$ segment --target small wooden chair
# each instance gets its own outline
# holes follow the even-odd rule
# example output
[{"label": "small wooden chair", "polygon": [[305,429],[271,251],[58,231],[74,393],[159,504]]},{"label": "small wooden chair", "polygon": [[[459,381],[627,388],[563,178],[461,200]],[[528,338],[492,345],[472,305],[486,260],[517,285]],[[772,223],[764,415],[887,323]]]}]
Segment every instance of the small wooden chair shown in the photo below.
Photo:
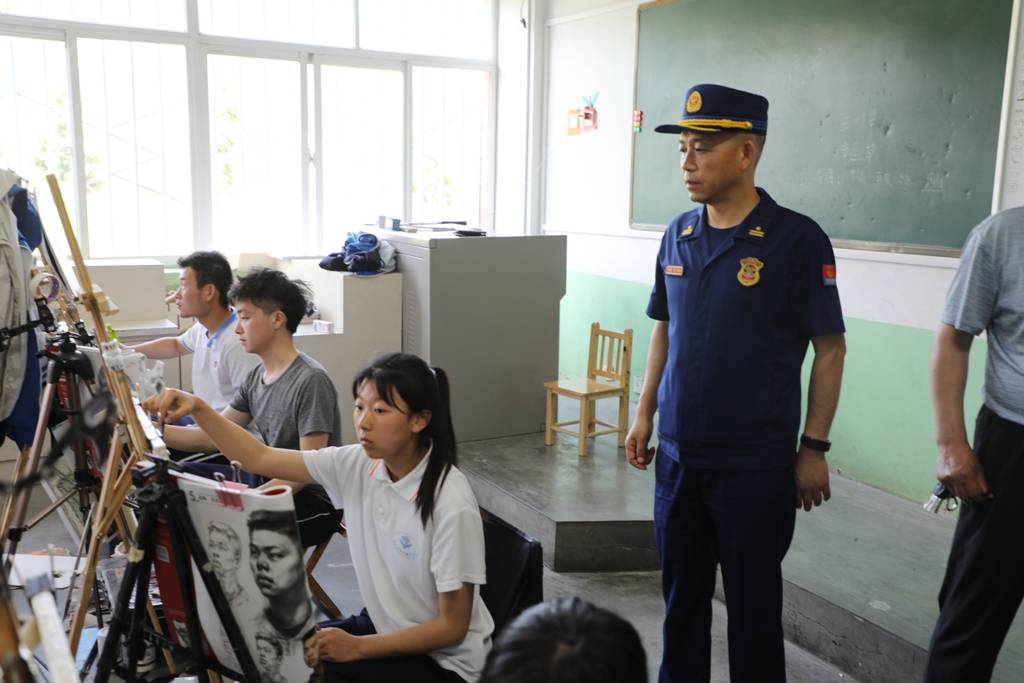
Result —
[{"label": "small wooden chair", "polygon": [[[618,446],[623,448],[628,427],[628,410],[630,386],[630,370],[632,343],[632,329],[617,332],[601,329],[598,322],[591,324],[587,376],[583,378],[544,382],[547,392],[545,442],[549,446],[553,444],[556,431],[576,436],[579,440],[578,451],[580,456],[585,456],[587,449],[586,438],[613,433],[618,433]],[[618,425],[596,419],[595,402],[600,398],[619,398]],[[557,396],[564,396],[576,399],[580,402],[579,420],[557,421]],[[579,427],[577,432],[564,427],[578,423]],[[598,425],[609,428],[598,431]]]}]

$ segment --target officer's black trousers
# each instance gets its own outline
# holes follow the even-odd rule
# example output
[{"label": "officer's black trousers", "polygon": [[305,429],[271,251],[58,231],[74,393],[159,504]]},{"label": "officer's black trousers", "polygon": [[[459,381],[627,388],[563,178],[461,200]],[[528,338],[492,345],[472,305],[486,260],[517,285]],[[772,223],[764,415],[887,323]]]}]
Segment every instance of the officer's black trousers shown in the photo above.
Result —
[{"label": "officer's black trousers", "polygon": [[655,529],[663,575],[663,590],[666,607],[660,683],[706,683],[710,680],[711,624],[716,565],[721,564],[728,611],[728,644],[731,683],[773,683],[786,681],[783,633],[781,623],[782,599],[781,563],[792,540],[795,520],[795,486],[792,466],[765,470],[710,470],[686,468],[660,452],[656,458]]},{"label": "officer's black trousers", "polygon": [[1024,430],[1024,426],[1003,419],[984,406],[976,419],[974,447],[994,497],[991,501],[962,504],[945,575],[939,595],[940,615],[932,637],[925,679],[929,683],[982,683],[990,679],[1000,649],[1024,594]]}]

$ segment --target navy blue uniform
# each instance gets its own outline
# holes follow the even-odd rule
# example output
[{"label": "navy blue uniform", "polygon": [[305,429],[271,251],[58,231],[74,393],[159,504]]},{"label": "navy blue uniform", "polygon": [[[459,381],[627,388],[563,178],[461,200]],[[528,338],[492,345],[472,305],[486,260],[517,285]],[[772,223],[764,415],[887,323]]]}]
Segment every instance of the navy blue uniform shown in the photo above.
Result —
[{"label": "navy blue uniform", "polygon": [[793,535],[796,496],[793,469],[801,417],[801,369],[811,337],[844,333],[831,243],[812,219],[779,206],[759,187],[760,202],[730,235],[709,227],[705,209],[695,209],[672,220],[663,238],[647,315],[668,323],[668,350],[658,395],[658,454],[656,460],[655,526],[662,563],[666,613],[661,681],[708,681],[710,674],[710,624],[716,565],[721,563],[729,612],[730,669],[732,681],[785,681],[781,617],[782,590],[781,563]]}]

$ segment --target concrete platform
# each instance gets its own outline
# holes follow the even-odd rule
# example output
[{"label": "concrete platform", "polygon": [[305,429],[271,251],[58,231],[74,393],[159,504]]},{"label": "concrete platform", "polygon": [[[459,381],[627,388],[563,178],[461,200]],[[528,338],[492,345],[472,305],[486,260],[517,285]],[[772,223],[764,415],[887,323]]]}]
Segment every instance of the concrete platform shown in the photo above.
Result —
[{"label": "concrete platform", "polygon": [[551,448],[545,448],[543,434],[538,434],[459,444],[459,467],[467,474],[481,507],[532,535],[543,544],[545,565],[559,572],[658,570],[659,564],[655,545],[652,517],[653,473],[641,472],[625,464],[623,451],[616,448],[613,436],[601,437],[586,458],[578,458],[574,440],[561,436]]},{"label": "concrete platform", "polygon": [[[925,513],[918,504],[833,474],[831,502],[808,513],[799,512],[794,542],[784,563],[785,591],[784,622],[788,639],[865,682],[898,683],[921,680],[930,635],[938,614],[937,601],[956,515]],[[543,543],[545,563],[556,572],[636,571],[658,568],[652,521],[654,483],[653,467],[644,473],[629,467],[611,435],[592,440],[588,456],[579,459],[574,438],[557,434],[555,446],[545,448],[542,434],[460,444],[460,468],[468,474],[481,506],[538,538]],[[1024,617],[1020,617],[1009,634],[992,680],[1003,683],[1024,681]]]}]

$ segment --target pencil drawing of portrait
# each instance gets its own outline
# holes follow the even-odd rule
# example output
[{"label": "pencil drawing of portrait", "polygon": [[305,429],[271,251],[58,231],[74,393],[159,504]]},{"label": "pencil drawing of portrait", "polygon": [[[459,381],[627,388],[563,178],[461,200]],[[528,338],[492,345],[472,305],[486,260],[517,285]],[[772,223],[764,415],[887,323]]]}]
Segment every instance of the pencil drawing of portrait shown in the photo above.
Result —
[{"label": "pencil drawing of portrait", "polygon": [[257,510],[251,513],[248,519],[249,539],[249,561],[256,586],[266,601],[261,617],[279,637],[289,640],[299,639],[311,627],[312,611],[309,599],[303,562],[303,550],[299,539],[294,511]]},{"label": "pencil drawing of portrait", "polygon": [[234,529],[223,521],[210,521],[207,527],[208,535],[207,549],[211,563],[226,597],[234,608],[246,603],[249,596],[239,581],[238,574],[242,560],[242,543]]},{"label": "pencil drawing of portrait", "polygon": [[285,679],[280,672],[280,667],[284,652],[283,646],[278,639],[271,635],[259,632],[256,636],[256,663],[259,668],[262,683],[287,683]]},{"label": "pencil drawing of portrait", "polygon": [[[265,683],[308,680],[310,672],[304,661],[302,639],[314,626],[314,614],[307,585],[303,554],[291,493],[272,495],[253,489],[228,495],[213,481],[183,474],[177,478],[178,487],[186,494],[188,514],[208,554],[209,563],[228,602],[231,614],[243,636],[248,653]],[[229,640],[221,619],[201,580],[197,568],[193,566],[193,586],[202,629],[206,640],[219,662],[236,671],[240,671],[239,654]]]}]

